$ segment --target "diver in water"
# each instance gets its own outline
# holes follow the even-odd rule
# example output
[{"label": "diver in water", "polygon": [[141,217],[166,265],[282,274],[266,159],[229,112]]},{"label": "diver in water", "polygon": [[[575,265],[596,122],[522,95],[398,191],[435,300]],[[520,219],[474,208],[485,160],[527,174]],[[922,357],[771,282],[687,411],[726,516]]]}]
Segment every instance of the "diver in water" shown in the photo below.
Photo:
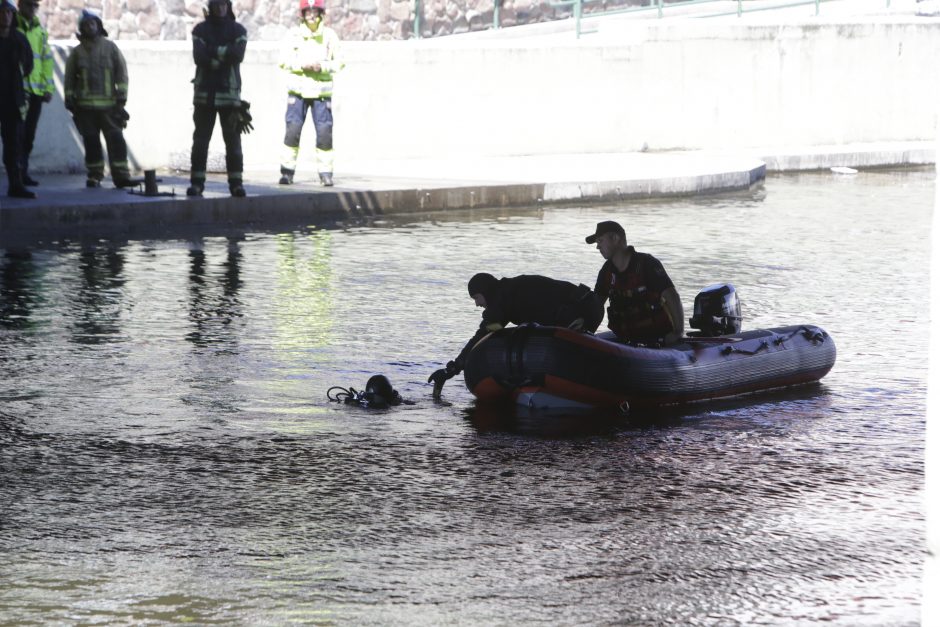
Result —
[{"label": "diver in water", "polygon": [[378,374],[373,376],[368,380],[364,391],[360,392],[352,388],[347,389],[339,386],[331,387],[327,392],[328,399],[335,402],[342,402],[348,405],[358,405],[372,409],[383,409],[404,404],[413,406],[414,402],[403,399],[399,392],[395,390],[386,376]]},{"label": "diver in water", "polygon": [[468,293],[477,306],[484,308],[480,327],[456,358],[430,376],[428,382],[434,384],[434,398],[438,397],[445,382],[460,373],[471,350],[483,337],[512,323],[517,325],[532,323],[549,326],[558,326],[593,333],[603,319],[603,305],[592,290],[586,286],[537,275],[527,275],[498,279],[487,273],[480,273],[473,276],[468,283]]}]

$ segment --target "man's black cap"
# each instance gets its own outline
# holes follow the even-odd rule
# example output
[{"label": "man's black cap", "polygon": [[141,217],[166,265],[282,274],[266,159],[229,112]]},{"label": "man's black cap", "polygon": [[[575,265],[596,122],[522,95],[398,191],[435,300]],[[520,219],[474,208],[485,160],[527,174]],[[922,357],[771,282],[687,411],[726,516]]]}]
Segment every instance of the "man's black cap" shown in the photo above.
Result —
[{"label": "man's black cap", "polygon": [[608,233],[614,233],[619,235],[624,241],[626,240],[624,228],[618,223],[614,221],[603,221],[598,223],[594,234],[590,235],[585,238],[586,243],[591,244],[595,243],[599,236]]},{"label": "man's black cap", "polygon": [[486,273],[478,273],[472,277],[468,283],[468,292],[471,297],[477,294],[488,296],[493,289],[498,285],[498,280],[493,275]]}]

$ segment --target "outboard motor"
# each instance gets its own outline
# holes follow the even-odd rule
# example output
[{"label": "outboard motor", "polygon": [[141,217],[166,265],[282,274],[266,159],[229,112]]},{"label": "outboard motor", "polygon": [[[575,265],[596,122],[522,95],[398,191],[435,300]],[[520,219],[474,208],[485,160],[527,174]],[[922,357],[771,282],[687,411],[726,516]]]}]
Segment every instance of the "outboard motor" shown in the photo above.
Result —
[{"label": "outboard motor", "polygon": [[740,302],[734,286],[729,283],[708,286],[697,295],[694,302],[693,316],[689,321],[691,327],[700,331],[688,334],[691,336],[710,337],[740,333],[742,319]]}]

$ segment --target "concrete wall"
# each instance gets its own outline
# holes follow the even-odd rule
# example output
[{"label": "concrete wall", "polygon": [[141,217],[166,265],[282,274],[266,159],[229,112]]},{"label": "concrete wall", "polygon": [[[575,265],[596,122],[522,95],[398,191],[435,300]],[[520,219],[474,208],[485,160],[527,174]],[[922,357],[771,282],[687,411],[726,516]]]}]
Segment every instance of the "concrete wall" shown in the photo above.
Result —
[{"label": "concrete wall", "polygon": [[[937,125],[936,94],[940,93],[940,20],[924,19],[917,22],[791,25],[739,25],[700,20],[601,26],[599,31],[578,41],[571,35],[509,41],[462,36],[409,42],[347,42],[344,49],[347,68],[337,79],[335,100],[337,171],[347,162],[393,158],[611,152],[674,149],[732,149],[777,145],[813,145],[934,139]],[[187,163],[191,134],[191,52],[186,42],[121,42],[131,77],[127,136],[133,159],[141,168]],[[276,44],[252,42],[243,69],[244,97],[252,102],[256,131],[245,139],[246,168],[276,171],[283,134],[284,89],[275,65]],[[80,170],[81,150],[59,98],[45,109],[33,162],[36,170]],[[304,138],[303,155],[312,156],[312,125]],[[221,137],[214,137],[213,150],[221,150]]]},{"label": "concrete wall", "polygon": [[[415,10],[420,12],[420,33],[424,38],[490,28],[494,20],[495,0],[352,0],[326,0],[327,23],[337,31],[343,40],[386,40],[407,39],[414,36]],[[98,11],[111,38],[117,40],[188,40],[194,25],[203,20],[206,0],[45,0],[37,10],[40,18],[54,40],[73,37],[81,11],[87,7]],[[240,23],[245,26],[252,40],[279,41],[289,27],[297,22],[299,0],[232,0],[233,11]],[[503,26],[534,23],[570,17],[572,10],[570,6],[555,6],[548,0],[500,0],[497,20]],[[585,13],[617,7],[647,5],[649,0],[605,0],[585,6]],[[668,4],[683,0],[667,0]]]}]

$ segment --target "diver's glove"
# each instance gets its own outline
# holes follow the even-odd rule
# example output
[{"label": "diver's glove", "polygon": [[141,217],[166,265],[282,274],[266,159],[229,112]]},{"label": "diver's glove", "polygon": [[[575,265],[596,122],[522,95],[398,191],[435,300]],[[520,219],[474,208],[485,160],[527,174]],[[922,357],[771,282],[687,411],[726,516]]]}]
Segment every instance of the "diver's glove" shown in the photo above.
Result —
[{"label": "diver's glove", "polygon": [[252,120],[253,118],[249,112],[250,106],[249,102],[242,100],[237,111],[236,129],[242,134],[249,134],[253,129]]},{"label": "diver's glove", "polygon": [[460,368],[453,360],[447,363],[446,367],[435,371],[428,379],[428,383],[434,383],[433,397],[438,398],[445,382],[456,375],[460,372]]}]

